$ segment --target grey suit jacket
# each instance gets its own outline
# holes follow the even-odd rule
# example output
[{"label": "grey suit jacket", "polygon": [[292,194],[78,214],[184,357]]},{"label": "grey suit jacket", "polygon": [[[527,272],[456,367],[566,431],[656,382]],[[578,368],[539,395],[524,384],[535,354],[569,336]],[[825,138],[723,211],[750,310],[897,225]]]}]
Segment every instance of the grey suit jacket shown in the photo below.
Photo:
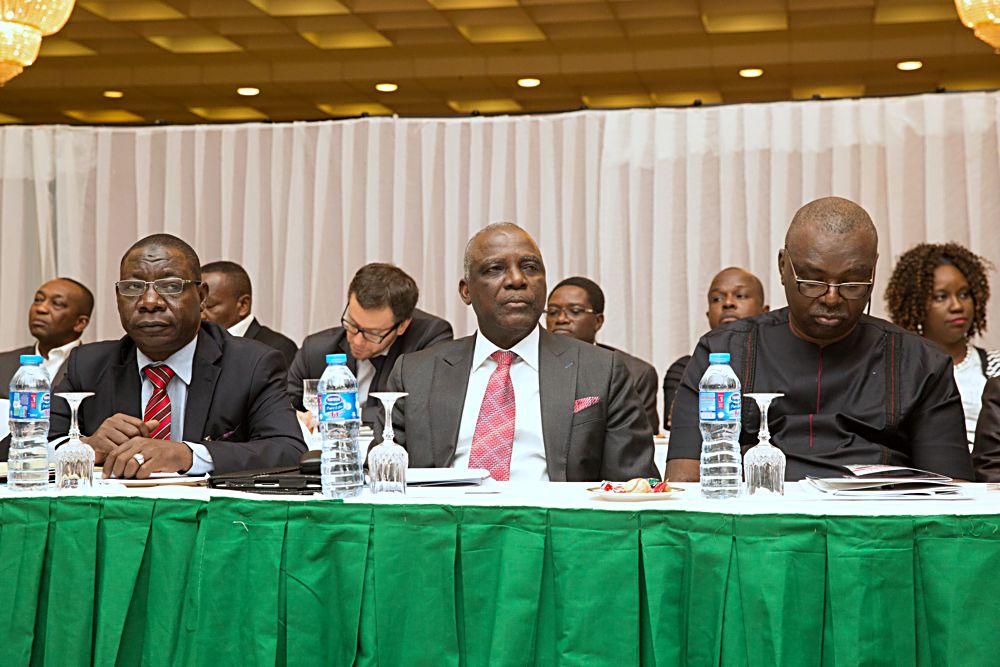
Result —
[{"label": "grey suit jacket", "polygon": [[[9,399],[9,387],[11,379],[20,367],[20,355],[31,355],[35,353],[35,346],[31,345],[22,348],[0,353],[0,398]],[[66,364],[64,362],[57,373],[55,378],[52,378],[51,386],[55,386],[65,373]]]},{"label": "grey suit jacket", "polygon": [[657,406],[659,378],[655,367],[643,360],[612,347],[598,343],[602,348],[618,352],[628,369],[634,386],[642,404],[654,435],[660,431],[660,424]]},{"label": "grey suit jacket", "polygon": [[[543,438],[550,481],[574,481],[625,480],[635,477],[659,477],[653,461],[653,442],[650,427],[621,355],[568,337],[552,335],[543,329],[540,333],[539,383]],[[408,450],[410,467],[448,467],[453,464],[475,345],[475,335],[457,340],[444,342],[426,350],[404,355],[396,362],[388,381],[388,391],[409,391],[409,396],[397,402],[393,417],[397,441]],[[599,403],[575,412],[575,400],[597,396]],[[381,415],[374,432],[381,433]]]}]

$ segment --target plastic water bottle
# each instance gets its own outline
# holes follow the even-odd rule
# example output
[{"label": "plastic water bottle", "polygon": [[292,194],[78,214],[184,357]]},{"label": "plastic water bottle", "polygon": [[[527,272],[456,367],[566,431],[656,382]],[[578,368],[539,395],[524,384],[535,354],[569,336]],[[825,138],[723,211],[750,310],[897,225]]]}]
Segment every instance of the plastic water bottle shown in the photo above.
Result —
[{"label": "plastic water bottle", "polygon": [[729,365],[730,357],[729,353],[711,353],[709,357],[709,366],[699,384],[699,415],[702,438],[702,451],[700,461],[700,483],[703,496],[707,498],[726,498],[738,496],[741,488],[742,472],[741,452],[739,442],[742,398],[740,381]]},{"label": "plastic water bottle", "polygon": [[44,357],[35,355],[20,355],[21,366],[12,378],[9,392],[10,410],[10,431],[11,435],[8,464],[8,488],[14,490],[47,489],[49,477],[49,462],[48,439],[50,408],[50,377],[42,365]]},{"label": "plastic water bottle", "polygon": [[326,356],[327,367],[320,379],[318,387],[319,419],[319,430],[322,444],[321,467],[321,481],[323,495],[333,498],[345,498],[359,495],[363,487],[363,461],[359,441],[360,416],[358,404],[358,385],[357,380],[346,364],[347,360],[346,354],[331,354]]}]

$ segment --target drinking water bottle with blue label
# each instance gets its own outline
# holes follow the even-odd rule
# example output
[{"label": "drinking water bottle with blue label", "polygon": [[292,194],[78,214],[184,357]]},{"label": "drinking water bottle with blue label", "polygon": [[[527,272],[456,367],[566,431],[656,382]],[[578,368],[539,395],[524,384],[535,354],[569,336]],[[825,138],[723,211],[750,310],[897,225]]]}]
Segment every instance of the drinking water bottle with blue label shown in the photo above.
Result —
[{"label": "drinking water bottle with blue label", "polygon": [[358,385],[357,380],[346,364],[348,359],[345,354],[330,354],[326,356],[327,367],[319,380],[318,389],[319,430],[322,443],[321,468],[322,495],[333,498],[345,498],[359,495],[363,487],[363,459],[358,438],[360,423],[360,409],[358,405]]},{"label": "drinking water bottle with blue label", "polygon": [[9,395],[10,408],[9,423],[11,436],[8,463],[8,488],[15,490],[46,489],[49,479],[49,462],[48,439],[50,408],[50,377],[42,365],[44,357],[36,355],[20,355],[21,366],[11,380]]},{"label": "drinking water bottle with blue label", "polygon": [[703,496],[709,498],[726,498],[738,496],[741,490],[742,472],[741,452],[739,442],[742,399],[740,381],[730,366],[730,355],[726,353],[711,353],[709,357],[709,366],[699,382],[699,418],[702,437],[702,449],[700,461],[700,483]]}]

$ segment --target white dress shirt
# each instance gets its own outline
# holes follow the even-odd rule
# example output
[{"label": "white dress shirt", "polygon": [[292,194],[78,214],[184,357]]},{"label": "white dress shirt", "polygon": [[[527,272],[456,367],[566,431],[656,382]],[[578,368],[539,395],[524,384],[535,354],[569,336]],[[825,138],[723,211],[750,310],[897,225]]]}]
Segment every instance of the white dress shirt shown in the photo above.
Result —
[{"label": "white dress shirt", "polygon": [[47,359],[42,355],[36,342],[34,355],[43,356],[44,360],[42,366],[49,375],[50,380],[54,380],[62,365],[68,357],[71,351],[81,344],[80,338],[59,347],[50,350]]},{"label": "white dress shirt", "polygon": [[236,337],[244,337],[250,325],[254,321],[254,316],[251,312],[247,317],[233,325],[233,326],[227,329],[228,333]]},{"label": "white dress shirt", "polygon": [[974,443],[976,426],[982,406],[982,396],[987,380],[984,374],[981,359],[977,350],[970,343],[967,347],[966,355],[961,363],[954,365],[954,375],[961,397],[966,425],[968,443],[971,451]]},{"label": "white dress shirt", "polygon": [[[165,365],[171,368],[174,374],[167,386],[167,392],[171,405],[170,439],[180,442],[183,435],[184,420],[188,388],[193,374],[193,360],[198,340],[197,335],[192,341],[162,362],[154,362],[137,348],[137,365],[142,383],[141,394],[141,408],[143,414],[155,387],[142,370],[148,365]],[[214,470],[214,462],[207,448],[203,444],[184,441],[193,453],[191,468],[186,473],[190,475],[203,475]]]},{"label": "white dress shirt", "polygon": [[[364,360],[357,360],[357,367],[358,371],[357,375],[358,387],[358,405],[361,406],[365,405],[376,371],[374,364],[370,361],[366,359]],[[377,355],[383,357],[387,356],[389,347]],[[387,372],[392,369],[386,369]]]},{"label": "white dress shirt", "polygon": [[[532,332],[509,350],[518,356],[511,365],[510,375],[514,390],[516,409],[514,439],[510,470],[510,481],[549,481],[542,428],[539,383],[539,331],[537,326]],[[501,349],[477,331],[471,371],[461,419],[454,463],[455,468],[468,468],[472,442],[481,407],[490,377],[499,364],[489,356]]]}]

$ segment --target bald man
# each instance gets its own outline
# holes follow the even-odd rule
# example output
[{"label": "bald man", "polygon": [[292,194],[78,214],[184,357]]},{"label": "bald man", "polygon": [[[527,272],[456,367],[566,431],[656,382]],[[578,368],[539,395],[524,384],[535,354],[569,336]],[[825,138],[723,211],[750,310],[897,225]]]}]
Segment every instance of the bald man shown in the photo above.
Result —
[{"label": "bald man", "polygon": [[43,366],[49,374],[53,387],[64,374],[64,363],[71,351],[81,344],[80,339],[90,320],[94,304],[94,296],[87,287],[73,279],[61,277],[46,282],[37,289],[29,309],[28,328],[36,342],[32,345],[0,353],[0,398],[8,398],[10,380],[20,366],[20,355],[38,355],[44,358]]},{"label": "bald man", "polygon": [[[719,272],[713,279],[708,290],[708,309],[706,313],[711,331],[722,325],[769,311],[769,307],[765,302],[764,290],[761,281],[753,274],[739,267],[729,267]],[[684,355],[669,367],[664,378],[664,428],[669,431],[671,421],[670,412],[686,366],[691,359],[691,355]]]},{"label": "bald man", "polygon": [[[778,255],[778,267],[789,307],[736,321],[703,335],[688,365],[674,404],[667,474],[672,481],[698,480],[701,443],[698,412],[698,384],[712,352],[730,353],[731,365],[741,381],[744,394],[754,391],[784,393],[769,409],[772,440],[787,456],[786,480],[843,474],[845,464],[887,464],[920,468],[964,480],[972,479],[973,471],[965,435],[963,409],[953,375],[951,357],[912,334],[884,320],[864,315],[873,290],[877,252],[877,231],[865,209],[847,200],[831,196],[808,203],[795,214]],[[744,450],[757,443],[760,415],[752,400],[743,403],[740,443]]]}]

